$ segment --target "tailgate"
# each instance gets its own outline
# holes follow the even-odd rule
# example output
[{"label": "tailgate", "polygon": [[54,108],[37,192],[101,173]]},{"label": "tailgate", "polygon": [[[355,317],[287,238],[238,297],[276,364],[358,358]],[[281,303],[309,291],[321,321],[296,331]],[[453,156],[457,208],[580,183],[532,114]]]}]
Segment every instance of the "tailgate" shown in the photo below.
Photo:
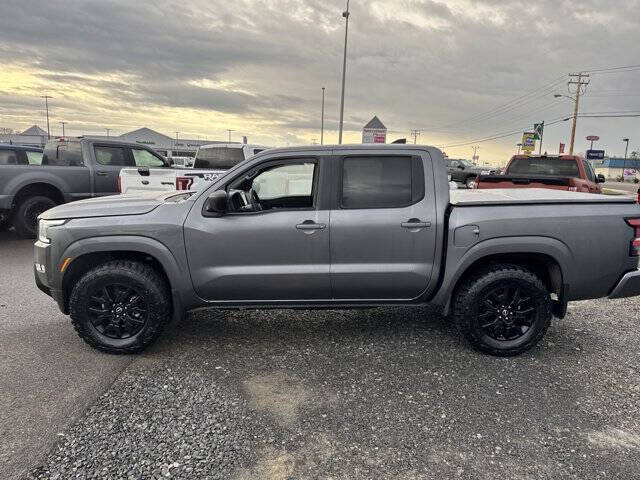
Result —
[{"label": "tailgate", "polygon": [[121,170],[119,179],[120,183],[121,193],[130,193],[156,191],[172,191],[176,190],[176,182],[177,170],[169,168],[150,169],[145,167],[139,167],[137,168],[125,168]]},{"label": "tailgate", "polygon": [[571,185],[571,177],[563,177],[539,175],[532,176],[518,175],[479,175],[476,181],[476,188],[481,189],[506,188],[544,188],[568,190]]}]

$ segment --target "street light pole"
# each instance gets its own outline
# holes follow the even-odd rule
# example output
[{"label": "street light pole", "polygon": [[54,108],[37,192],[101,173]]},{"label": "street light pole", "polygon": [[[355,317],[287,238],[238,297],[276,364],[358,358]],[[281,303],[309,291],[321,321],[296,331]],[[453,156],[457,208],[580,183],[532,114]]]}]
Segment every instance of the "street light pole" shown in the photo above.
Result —
[{"label": "street light pole", "polygon": [[625,173],[626,165],[628,150],[629,138],[623,138],[622,141],[626,143],[625,150],[624,158],[623,163],[623,170],[622,174],[623,182],[625,181],[625,177],[624,179]]},{"label": "street light pole", "polygon": [[320,144],[323,145],[324,131],[324,121],[325,101],[325,87],[322,87],[322,98],[321,119],[321,129]]},{"label": "street light pole", "polygon": [[339,125],[339,136],[338,143],[342,145],[343,131],[344,107],[345,90],[346,70],[347,44],[348,39],[349,11],[349,0],[347,0],[347,6],[346,11],[343,12],[342,16],[346,19],[345,28],[344,52],[343,59],[342,80],[341,97],[340,116]]},{"label": "street light pole", "polygon": [[65,126],[67,122],[63,121],[60,121],[62,122],[58,122],[62,125],[62,136],[64,139],[65,135]]},{"label": "street light pole", "polygon": [[236,130],[228,129],[227,128],[228,134],[228,140],[230,144],[231,142],[231,133]]},{"label": "street light pole", "polygon": [[110,128],[106,128],[106,132],[108,137],[110,134],[110,130],[111,130]]},{"label": "street light pole", "polygon": [[47,126],[47,136],[49,140],[50,138],[50,129],[49,118],[48,103],[48,99],[53,98],[53,97],[46,95],[44,95],[40,97],[45,99],[46,114]]}]

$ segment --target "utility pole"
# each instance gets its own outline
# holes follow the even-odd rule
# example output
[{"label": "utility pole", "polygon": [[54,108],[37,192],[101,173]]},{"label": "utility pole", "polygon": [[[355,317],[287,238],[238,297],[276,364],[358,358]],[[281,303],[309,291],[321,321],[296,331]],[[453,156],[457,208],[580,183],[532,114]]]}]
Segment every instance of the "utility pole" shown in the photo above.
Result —
[{"label": "utility pole", "polygon": [[46,114],[47,126],[47,136],[49,140],[50,138],[50,133],[49,116],[48,103],[48,99],[54,98],[48,95],[44,95],[40,97],[45,99]]},{"label": "utility pole", "polygon": [[228,136],[228,142],[231,143],[231,133],[235,131],[236,130],[228,129],[227,128]]},{"label": "utility pole", "polygon": [[343,130],[344,108],[345,89],[346,71],[347,45],[348,36],[349,14],[349,0],[347,0],[347,6],[346,11],[343,12],[342,16],[346,19],[345,28],[344,54],[343,57],[342,82],[341,102],[340,111],[339,132],[339,136],[338,143],[342,145]]},{"label": "utility pole", "polygon": [[110,128],[106,128],[107,137],[108,136],[110,136],[110,130],[111,130]]},{"label": "utility pole", "polygon": [[473,152],[473,156],[472,158],[475,164],[475,162],[479,157],[477,155],[477,150],[481,147],[479,146],[472,146]]},{"label": "utility pole", "polygon": [[321,129],[320,144],[323,145],[324,129],[324,121],[325,101],[325,87],[322,87],[322,97],[321,118]]},{"label": "utility pole", "polygon": [[589,83],[589,80],[584,81],[590,75],[580,72],[576,74],[569,74],[570,79],[567,85],[568,85],[569,93],[571,93],[571,85],[576,85],[576,88],[574,102],[574,111],[571,134],[569,155],[573,155],[575,138],[577,118],[579,109],[579,104],[580,96],[586,92],[586,87]]},{"label": "utility pole", "polygon": [[65,137],[65,126],[67,122],[64,121],[60,121],[62,122],[58,122],[62,125],[62,137]]},{"label": "utility pole", "polygon": [[414,144],[417,144],[417,137],[420,135],[421,131],[416,129],[412,130],[411,131],[411,136],[413,136],[414,142]]}]

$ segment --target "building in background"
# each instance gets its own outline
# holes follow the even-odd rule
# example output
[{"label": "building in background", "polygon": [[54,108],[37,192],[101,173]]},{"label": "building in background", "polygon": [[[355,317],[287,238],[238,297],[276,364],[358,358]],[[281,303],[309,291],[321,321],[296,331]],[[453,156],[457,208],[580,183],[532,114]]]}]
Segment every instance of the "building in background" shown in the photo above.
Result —
[{"label": "building in background", "polygon": [[626,180],[636,178],[640,179],[640,158],[629,158],[625,159],[620,157],[607,157],[601,160],[590,160],[594,168],[596,174],[602,174],[609,179],[617,179],[623,177],[623,171],[626,172],[624,176]]},{"label": "building in background", "polygon": [[86,137],[112,139],[117,138],[128,142],[141,144],[148,146],[167,158],[178,157],[194,157],[198,147],[202,145],[216,143],[226,143],[228,142],[205,140],[207,139],[184,139],[179,137],[176,139],[146,127],[143,127],[123,134],[118,137],[113,137],[90,135]]},{"label": "building in background", "polygon": [[43,147],[47,140],[48,136],[46,131],[36,125],[34,125],[21,133],[0,133],[0,144],[11,144],[38,147]]},{"label": "building in background", "polygon": [[363,127],[362,136],[362,144],[377,143],[386,143],[387,129],[377,116],[375,116]]}]

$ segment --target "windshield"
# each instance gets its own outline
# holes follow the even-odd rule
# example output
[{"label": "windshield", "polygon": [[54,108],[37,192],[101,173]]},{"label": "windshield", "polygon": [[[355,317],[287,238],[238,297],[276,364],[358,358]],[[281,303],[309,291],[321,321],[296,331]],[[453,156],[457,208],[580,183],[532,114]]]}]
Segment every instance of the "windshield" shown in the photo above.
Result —
[{"label": "windshield", "polygon": [[223,146],[219,147],[200,147],[197,153],[194,164],[194,168],[215,169],[229,169],[236,165],[244,160],[244,156],[243,149]]},{"label": "windshield", "polygon": [[551,175],[575,177],[579,177],[579,172],[577,164],[572,158],[571,160],[549,157],[543,157],[539,158],[533,157],[528,158],[517,158],[513,160],[508,169],[508,174],[541,175]]}]

